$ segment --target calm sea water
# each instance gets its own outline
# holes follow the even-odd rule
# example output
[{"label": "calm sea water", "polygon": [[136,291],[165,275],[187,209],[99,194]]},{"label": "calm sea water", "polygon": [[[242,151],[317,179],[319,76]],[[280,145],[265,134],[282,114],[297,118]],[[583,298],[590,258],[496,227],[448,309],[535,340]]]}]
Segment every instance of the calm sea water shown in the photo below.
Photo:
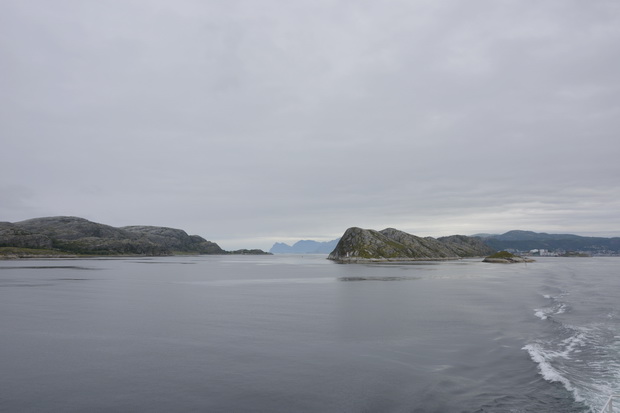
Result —
[{"label": "calm sea water", "polygon": [[485,264],[475,260],[404,265],[339,265],[318,256],[210,256],[133,259],[0,261],[0,410],[12,412],[570,412],[598,411],[609,394],[620,389],[620,258],[540,258],[536,263],[508,265]]}]

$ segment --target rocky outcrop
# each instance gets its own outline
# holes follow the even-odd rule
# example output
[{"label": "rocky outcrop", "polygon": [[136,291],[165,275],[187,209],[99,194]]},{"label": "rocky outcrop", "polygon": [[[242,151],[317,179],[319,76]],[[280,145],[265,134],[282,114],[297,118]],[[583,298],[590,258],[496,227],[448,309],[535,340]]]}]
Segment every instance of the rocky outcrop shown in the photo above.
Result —
[{"label": "rocky outcrop", "polygon": [[510,264],[511,263],[522,263],[535,262],[535,260],[525,257],[515,255],[506,251],[500,251],[489,256],[484,259],[483,262],[492,263]]},{"label": "rocky outcrop", "polygon": [[14,223],[0,222],[0,247],[9,248],[49,249],[63,253],[87,255],[145,255],[154,256],[178,253],[205,254],[227,254],[217,244],[196,235],[189,235],[184,231],[179,229],[150,226],[135,226],[120,228],[93,222],[83,218],[62,216],[54,217],[36,218]]},{"label": "rocky outcrop", "polygon": [[447,260],[487,255],[494,251],[476,238],[462,236],[444,237],[440,239],[429,237],[419,237],[392,228],[388,228],[381,231],[354,227],[346,230],[336,247],[327,258],[339,262],[366,262],[399,261],[442,260]]}]

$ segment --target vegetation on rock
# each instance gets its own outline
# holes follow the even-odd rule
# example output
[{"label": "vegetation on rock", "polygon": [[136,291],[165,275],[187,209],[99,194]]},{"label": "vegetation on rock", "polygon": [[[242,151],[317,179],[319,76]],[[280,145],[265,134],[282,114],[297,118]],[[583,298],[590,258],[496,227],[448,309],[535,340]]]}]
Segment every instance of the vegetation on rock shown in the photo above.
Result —
[{"label": "vegetation on rock", "polygon": [[505,251],[500,251],[488,256],[487,258],[500,258],[504,259],[513,258],[515,257],[515,255],[509,252]]}]

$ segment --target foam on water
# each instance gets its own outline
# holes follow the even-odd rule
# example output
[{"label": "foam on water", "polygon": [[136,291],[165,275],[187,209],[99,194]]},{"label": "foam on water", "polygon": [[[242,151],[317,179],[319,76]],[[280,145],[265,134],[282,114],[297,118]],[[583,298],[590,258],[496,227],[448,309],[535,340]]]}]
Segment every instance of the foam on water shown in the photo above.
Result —
[{"label": "foam on water", "polygon": [[617,358],[620,353],[620,341],[618,335],[618,326],[615,319],[615,311],[605,307],[612,304],[594,300],[590,295],[582,295],[582,291],[564,292],[556,295],[546,294],[542,295],[549,302],[544,307],[534,309],[534,315],[546,324],[549,335],[545,338],[540,338],[523,347],[537,365],[540,375],[550,383],[559,383],[572,394],[577,402],[582,402],[594,412],[600,411],[610,394],[618,393],[620,386],[620,363]]},{"label": "foam on water", "polygon": [[550,354],[543,349],[541,345],[537,344],[529,344],[523,347],[529,354],[533,361],[537,363],[540,373],[544,379],[550,382],[559,382],[570,392],[574,395],[575,400],[583,403],[584,399],[580,394],[578,390],[574,387],[570,381],[552,366],[551,362],[558,354]]},{"label": "foam on water", "polygon": [[535,313],[534,313],[536,317],[540,318],[541,320],[545,320],[547,319],[547,315],[544,310],[539,309],[535,309]]},{"label": "foam on water", "polygon": [[562,384],[564,388],[573,394],[575,400],[589,406],[593,412],[598,412],[606,401],[608,396],[617,392],[620,375],[620,364],[609,358],[609,354],[617,354],[617,350],[601,342],[601,337],[593,330],[589,331],[575,331],[574,335],[555,342],[536,342],[523,347],[529,354],[531,359],[538,365],[539,372],[544,379],[552,383],[556,382]]},{"label": "foam on water", "polygon": [[542,320],[546,320],[548,317],[565,313],[567,310],[567,306],[564,304],[558,304],[554,306],[541,309],[535,309],[534,315]]}]

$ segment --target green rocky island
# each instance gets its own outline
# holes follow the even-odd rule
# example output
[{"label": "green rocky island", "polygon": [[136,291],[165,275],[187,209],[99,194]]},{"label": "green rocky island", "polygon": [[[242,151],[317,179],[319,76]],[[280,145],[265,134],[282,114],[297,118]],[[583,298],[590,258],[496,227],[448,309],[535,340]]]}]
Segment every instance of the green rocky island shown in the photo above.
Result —
[{"label": "green rocky island", "polygon": [[484,257],[496,251],[487,245],[480,238],[457,235],[437,238],[427,237],[420,237],[392,228],[388,228],[380,231],[353,227],[346,230],[334,250],[329,254],[328,259],[343,263],[370,262],[401,261],[452,260],[469,257]]},{"label": "green rocky island", "polygon": [[77,217],[52,217],[36,218],[13,223],[0,221],[0,257],[9,258],[86,256],[90,255],[99,256],[139,255],[146,256],[159,256],[183,254],[269,254],[260,250],[247,250],[225,251],[217,244],[196,235],[188,235],[184,230],[157,226],[128,226],[118,228]]},{"label": "green rocky island", "polygon": [[520,263],[535,262],[535,260],[529,258],[518,256],[506,251],[499,251],[485,258],[482,262],[493,263],[503,263],[501,264]]}]

